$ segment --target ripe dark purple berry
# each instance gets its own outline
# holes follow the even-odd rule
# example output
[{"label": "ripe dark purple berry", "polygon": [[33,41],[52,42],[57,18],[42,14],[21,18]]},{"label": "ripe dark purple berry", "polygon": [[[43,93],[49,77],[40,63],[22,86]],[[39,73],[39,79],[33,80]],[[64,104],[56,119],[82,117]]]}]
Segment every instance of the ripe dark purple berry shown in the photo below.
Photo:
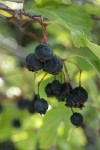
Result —
[{"label": "ripe dark purple berry", "polygon": [[0,114],[3,110],[4,109],[2,104],[0,102]]},{"label": "ripe dark purple berry", "polygon": [[72,124],[78,127],[83,125],[83,116],[79,113],[76,112],[74,113],[73,114],[70,118]]},{"label": "ripe dark purple berry", "polygon": [[14,119],[12,123],[12,126],[16,128],[20,128],[21,124],[19,120],[18,119]]},{"label": "ripe dark purple berry", "polygon": [[79,97],[80,101],[84,103],[85,102],[87,101],[88,97],[88,93],[87,92],[83,87],[79,86],[80,87],[75,87],[77,88],[73,89],[73,93]]},{"label": "ripe dark purple berry", "polygon": [[45,63],[43,67],[43,71],[45,71],[46,72],[54,75],[60,73],[62,70],[63,66],[62,62],[60,58],[56,56],[53,56],[52,59],[51,59]]},{"label": "ripe dark purple berry", "polygon": [[47,97],[53,97],[54,95],[53,91],[51,87],[52,84],[50,83],[48,83],[45,88],[45,90]]},{"label": "ripe dark purple berry", "polygon": [[37,59],[42,62],[44,62],[51,59],[53,56],[53,51],[50,45],[46,44],[42,44],[38,45],[35,49],[35,55],[36,59]]},{"label": "ripe dark purple berry", "polygon": [[40,61],[35,58],[35,54],[33,53],[29,54],[26,58],[26,68],[30,71],[34,72],[35,71],[41,70],[43,66],[43,65]]},{"label": "ripe dark purple berry", "polygon": [[64,101],[67,96],[71,93],[72,89],[72,87],[70,83],[63,83],[61,86],[61,90],[59,94],[57,95],[56,93],[56,99],[57,97],[58,101]]},{"label": "ripe dark purple berry", "polygon": [[29,103],[29,100],[23,97],[20,97],[17,102],[17,107],[22,110],[28,107]]},{"label": "ripe dark purple berry", "polygon": [[67,96],[66,100],[66,104],[65,105],[69,107],[78,108],[82,109],[84,107],[84,103],[81,102],[79,97],[73,93],[72,93],[68,96]]},{"label": "ripe dark purple berry", "polygon": [[34,111],[41,114],[45,114],[48,108],[48,104],[46,100],[42,98],[39,98],[38,96],[38,98],[34,100],[34,104],[33,105],[34,107]]},{"label": "ripe dark purple berry", "polygon": [[35,113],[34,106],[34,102],[38,97],[38,95],[34,95],[33,100],[30,101],[28,105],[28,109],[29,113],[34,114]]},{"label": "ripe dark purple berry", "polygon": [[86,90],[81,87],[76,87],[76,88],[72,90],[71,94],[67,96],[66,101],[66,106],[71,107],[78,108],[82,109],[84,106],[85,101],[86,103],[88,96],[88,92],[87,94]]},{"label": "ripe dark purple berry", "polygon": [[61,91],[61,84],[58,80],[54,80],[51,84],[51,89],[53,92],[55,96],[59,94]]},{"label": "ripe dark purple berry", "polygon": [[8,140],[5,141],[1,142],[0,143],[0,150],[17,150],[17,149],[12,141]]}]

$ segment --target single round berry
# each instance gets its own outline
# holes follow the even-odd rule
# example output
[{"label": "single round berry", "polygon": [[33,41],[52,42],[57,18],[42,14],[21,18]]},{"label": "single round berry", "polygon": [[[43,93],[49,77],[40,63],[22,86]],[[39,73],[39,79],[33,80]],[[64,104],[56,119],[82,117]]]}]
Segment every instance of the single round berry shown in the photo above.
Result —
[{"label": "single round berry", "polygon": [[38,45],[35,49],[35,55],[36,59],[37,59],[42,62],[44,62],[51,59],[53,56],[53,51],[50,45],[46,44],[43,43],[43,44]]},{"label": "single round berry", "polygon": [[32,114],[35,113],[34,106],[34,101],[39,97],[36,95],[34,95],[33,100],[29,102],[28,107],[29,114],[30,113]]},{"label": "single round berry", "polygon": [[74,88],[72,92],[76,95],[77,95],[81,102],[83,102],[83,103],[87,101],[88,97],[88,93],[87,92],[83,87],[79,86],[80,87],[76,87],[75,90]]},{"label": "single round berry", "polygon": [[4,109],[2,104],[0,102],[0,114],[3,110]]},{"label": "single round berry", "polygon": [[9,140],[2,142],[0,142],[0,150],[17,150],[13,142]]},{"label": "single round berry", "polygon": [[59,94],[61,91],[61,84],[58,80],[54,80],[51,84],[51,89],[53,92],[55,96]]},{"label": "single round berry", "polygon": [[84,106],[84,103],[82,102],[81,101],[78,95],[76,95],[72,92],[68,97],[67,95],[66,102],[66,106],[76,108],[80,108],[81,110]]},{"label": "single round berry", "polygon": [[59,100],[57,101],[64,101],[67,96],[71,93],[72,89],[72,87],[70,83],[63,83],[61,86],[61,90],[59,94],[57,96],[56,94],[56,98]]},{"label": "single round berry", "polygon": [[34,107],[34,111],[41,114],[45,114],[48,108],[48,104],[46,100],[42,98],[38,98],[34,100],[34,105],[33,103]]},{"label": "single round berry", "polygon": [[13,127],[18,128],[20,128],[21,124],[19,120],[18,119],[14,119],[12,123]]},{"label": "single round berry", "polygon": [[23,97],[19,97],[21,98],[19,100],[18,98],[17,105],[18,108],[23,110],[23,109],[27,108],[29,104],[29,100]]},{"label": "single round berry", "polygon": [[54,95],[53,91],[51,87],[52,84],[50,83],[48,83],[45,88],[45,90],[47,97],[53,97]]},{"label": "single round berry", "polygon": [[73,114],[70,118],[72,124],[78,127],[78,126],[82,126],[83,124],[83,116],[79,113],[75,113],[77,112],[73,113]]},{"label": "single round berry", "polygon": [[43,66],[43,65],[40,61],[35,58],[35,54],[33,53],[29,54],[26,58],[26,68],[30,71],[34,72],[35,71],[41,70]]},{"label": "single round berry", "polygon": [[46,72],[54,75],[60,73],[62,71],[63,65],[61,59],[56,56],[53,56],[53,58],[46,62],[43,67],[43,71],[45,71]]},{"label": "single round berry", "polygon": [[67,96],[66,101],[66,106],[71,107],[78,108],[82,109],[84,107],[84,103],[85,103],[88,97],[88,92],[87,94],[86,90],[81,87],[76,87],[76,88],[72,90],[71,94]]}]

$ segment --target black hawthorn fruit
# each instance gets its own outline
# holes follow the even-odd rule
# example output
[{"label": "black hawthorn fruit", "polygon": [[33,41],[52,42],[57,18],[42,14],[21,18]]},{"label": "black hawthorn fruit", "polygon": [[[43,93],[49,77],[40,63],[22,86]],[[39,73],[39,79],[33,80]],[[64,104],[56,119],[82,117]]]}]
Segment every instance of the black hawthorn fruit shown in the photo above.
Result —
[{"label": "black hawthorn fruit", "polygon": [[27,99],[23,97],[19,97],[21,98],[19,100],[18,98],[17,105],[18,108],[23,110],[24,109],[28,107],[30,101]]},{"label": "black hawthorn fruit", "polygon": [[76,112],[74,113],[73,114],[70,118],[72,124],[78,127],[78,126],[82,126],[83,124],[83,116],[79,113]]},{"label": "black hawthorn fruit", "polygon": [[80,97],[79,99],[78,95],[76,95],[73,93],[72,93],[68,96],[67,96],[66,100],[66,104],[65,105],[69,107],[80,108],[81,110],[84,106],[84,103],[80,101]]},{"label": "black hawthorn fruit", "polygon": [[88,93],[87,92],[83,87],[79,86],[80,87],[77,87],[73,89],[73,93],[78,96],[78,97],[82,103],[86,102],[88,98]]},{"label": "black hawthorn fruit", "polygon": [[36,95],[34,95],[33,100],[29,102],[28,109],[28,110],[31,114],[35,113],[34,106],[34,101],[39,97]]},{"label": "black hawthorn fruit", "polygon": [[0,141],[0,150],[17,150],[15,147],[15,146],[13,142],[9,140],[3,142],[1,143]]},{"label": "black hawthorn fruit", "polygon": [[53,56],[52,59],[51,59],[45,63],[43,67],[43,71],[45,71],[46,72],[54,75],[60,73],[62,71],[63,65],[61,59],[56,56]]},{"label": "black hawthorn fruit", "polygon": [[48,83],[45,88],[45,90],[47,97],[53,97],[54,95],[53,91],[51,87],[52,84],[50,83]]},{"label": "black hawthorn fruit", "polygon": [[57,97],[58,101],[64,101],[67,96],[72,92],[72,87],[70,83],[64,83],[62,84],[61,85],[61,90],[59,94],[58,92],[58,96],[56,93],[56,99]]},{"label": "black hawthorn fruit", "polygon": [[61,84],[58,80],[54,80],[51,84],[51,89],[53,92],[55,96],[59,94],[61,91]]},{"label": "black hawthorn fruit", "polygon": [[16,128],[20,128],[21,124],[19,120],[18,119],[14,119],[12,123],[12,126]]},{"label": "black hawthorn fruit", "polygon": [[29,54],[26,58],[26,68],[30,71],[34,72],[35,71],[41,70],[43,66],[43,65],[40,61],[35,58],[35,54],[33,53]]},{"label": "black hawthorn fruit", "polygon": [[37,59],[42,62],[44,62],[51,59],[53,56],[53,51],[50,45],[46,44],[43,43],[43,44],[38,45],[35,49],[35,55],[36,59]]},{"label": "black hawthorn fruit", "polygon": [[3,110],[3,106],[0,102],[0,114]]},{"label": "black hawthorn fruit", "polygon": [[66,106],[71,107],[78,108],[82,109],[84,106],[85,101],[86,103],[88,96],[88,92],[87,94],[86,90],[81,87],[76,87],[76,88],[72,90],[71,94],[68,96],[67,95],[66,102]]},{"label": "black hawthorn fruit", "polygon": [[41,114],[45,114],[48,108],[48,104],[46,100],[42,98],[39,98],[38,96],[38,98],[34,100],[34,104],[33,105],[34,107],[34,111]]}]

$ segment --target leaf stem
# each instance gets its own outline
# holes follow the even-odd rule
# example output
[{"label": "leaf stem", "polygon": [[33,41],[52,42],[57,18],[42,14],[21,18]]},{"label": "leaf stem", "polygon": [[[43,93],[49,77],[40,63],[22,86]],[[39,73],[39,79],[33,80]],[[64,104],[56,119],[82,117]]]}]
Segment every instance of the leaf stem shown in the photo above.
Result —
[{"label": "leaf stem", "polygon": [[62,59],[62,60],[73,64],[78,68],[80,73],[79,74],[79,86],[81,86],[81,79],[82,71],[80,67],[74,62],[67,59]]}]

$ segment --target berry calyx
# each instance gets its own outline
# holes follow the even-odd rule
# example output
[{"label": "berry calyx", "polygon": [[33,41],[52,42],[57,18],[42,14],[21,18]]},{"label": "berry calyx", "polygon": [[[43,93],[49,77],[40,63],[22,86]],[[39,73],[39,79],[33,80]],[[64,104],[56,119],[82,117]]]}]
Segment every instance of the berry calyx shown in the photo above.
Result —
[{"label": "berry calyx", "polygon": [[66,104],[65,105],[69,107],[80,108],[81,110],[84,106],[84,104],[87,100],[88,96],[88,94],[84,88],[80,87],[76,87],[76,88],[72,90],[71,94],[67,96],[66,100]]},{"label": "berry calyx", "polygon": [[83,116],[79,113],[76,112],[74,113],[73,114],[70,118],[72,124],[78,127],[83,125]]},{"label": "berry calyx", "polygon": [[35,49],[35,55],[36,59],[37,59],[42,62],[44,62],[50,60],[53,56],[53,51],[50,45],[42,43],[43,44],[38,45]]}]

